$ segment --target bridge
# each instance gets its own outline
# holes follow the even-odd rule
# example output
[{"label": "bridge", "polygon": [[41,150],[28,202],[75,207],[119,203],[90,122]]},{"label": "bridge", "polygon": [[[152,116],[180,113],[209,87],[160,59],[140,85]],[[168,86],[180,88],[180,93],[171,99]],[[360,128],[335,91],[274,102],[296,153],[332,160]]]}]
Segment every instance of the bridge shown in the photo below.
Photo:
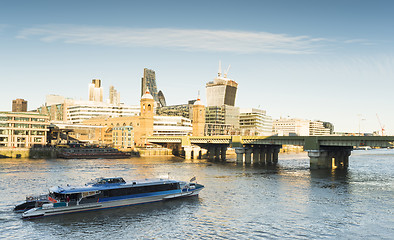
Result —
[{"label": "bridge", "polygon": [[[278,154],[283,145],[288,145],[303,146],[305,151],[307,151],[310,159],[310,169],[317,169],[342,168],[347,168],[349,163],[349,157],[354,147],[363,147],[367,146],[374,147],[385,148],[394,146],[394,136],[208,136],[202,137],[194,136],[152,136],[147,138],[148,142],[168,147],[181,149],[184,153],[186,159],[190,159],[193,153],[193,158],[201,157],[201,155],[200,147],[207,150],[208,159],[215,159],[224,161],[226,158],[226,152],[228,147],[234,148],[237,156],[237,163],[243,163],[250,164],[251,162],[263,164],[276,164],[278,161]],[[192,148],[197,145],[199,148]]]}]

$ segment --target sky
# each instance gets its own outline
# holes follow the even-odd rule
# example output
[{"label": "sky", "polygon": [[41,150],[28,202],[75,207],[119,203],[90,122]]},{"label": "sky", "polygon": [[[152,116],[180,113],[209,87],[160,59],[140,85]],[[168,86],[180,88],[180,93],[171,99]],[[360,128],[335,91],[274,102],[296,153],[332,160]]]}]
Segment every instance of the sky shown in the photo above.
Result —
[{"label": "sky", "polygon": [[261,108],[274,118],[286,117],[333,122],[336,132],[371,132],[380,130],[383,125],[386,135],[394,135],[394,112],[392,108],[394,101],[394,13],[394,1],[331,0],[323,1],[305,0],[245,1],[109,1],[93,0],[79,1],[1,0],[0,5],[0,111],[10,111],[13,99],[22,98],[28,101],[28,109],[33,110],[44,104],[46,95],[54,94],[76,99],[88,100],[88,84],[95,78],[101,79],[104,90],[104,98],[108,98],[109,85],[113,85],[120,93],[121,101],[128,105],[138,105],[144,67],[155,70],[158,89],[163,91],[168,105],[183,104],[201,94],[201,99],[205,102],[205,84],[217,76],[219,60],[224,71],[231,65],[227,76],[239,83],[236,101],[236,106],[243,108]]}]

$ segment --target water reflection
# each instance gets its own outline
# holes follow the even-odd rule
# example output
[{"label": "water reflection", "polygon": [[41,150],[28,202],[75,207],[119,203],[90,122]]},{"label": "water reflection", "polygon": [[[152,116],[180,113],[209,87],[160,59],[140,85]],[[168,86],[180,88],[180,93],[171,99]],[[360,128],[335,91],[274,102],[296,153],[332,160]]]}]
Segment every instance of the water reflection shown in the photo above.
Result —
[{"label": "water reflection", "polygon": [[[305,155],[281,155],[278,165],[237,165],[233,158],[226,163],[198,160],[186,160],[179,158],[99,159],[95,160],[43,160],[7,159],[0,161],[0,237],[5,238],[21,238],[44,239],[72,238],[83,239],[100,238],[123,239],[209,239],[213,238],[240,239],[273,238],[279,239],[332,238],[345,239],[351,236],[355,238],[390,238],[392,234],[392,217],[394,186],[394,150],[390,153],[377,151],[365,153],[356,153],[351,156],[349,170],[336,169],[332,171],[309,169],[309,158]],[[197,198],[173,200],[159,203],[147,204],[123,208],[51,217],[29,221],[22,221],[19,214],[14,214],[11,210],[14,205],[30,193],[39,193],[54,185],[63,185],[68,183],[83,184],[96,177],[102,176],[120,176],[128,180],[132,179],[157,177],[187,180],[194,176],[206,187]]]}]

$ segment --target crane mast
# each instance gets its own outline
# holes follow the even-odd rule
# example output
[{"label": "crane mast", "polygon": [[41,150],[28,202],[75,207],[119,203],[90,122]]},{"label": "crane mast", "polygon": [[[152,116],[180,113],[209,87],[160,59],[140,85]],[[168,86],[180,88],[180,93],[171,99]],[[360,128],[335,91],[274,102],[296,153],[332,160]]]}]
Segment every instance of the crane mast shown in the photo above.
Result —
[{"label": "crane mast", "polygon": [[378,120],[381,130],[381,135],[384,136],[385,126],[383,126],[377,113],[376,116]]}]

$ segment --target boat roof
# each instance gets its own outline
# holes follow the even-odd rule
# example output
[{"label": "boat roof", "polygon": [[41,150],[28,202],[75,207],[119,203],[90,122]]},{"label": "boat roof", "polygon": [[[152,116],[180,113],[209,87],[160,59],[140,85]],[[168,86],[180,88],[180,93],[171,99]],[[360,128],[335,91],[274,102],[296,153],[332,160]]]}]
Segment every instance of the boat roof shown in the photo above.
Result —
[{"label": "boat roof", "polygon": [[56,186],[49,189],[50,192],[58,193],[63,194],[69,194],[85,192],[105,190],[123,188],[135,186],[144,186],[161,184],[170,183],[177,183],[182,181],[163,179],[149,179],[135,180],[128,182],[124,181],[122,177],[117,177],[113,178],[100,178],[96,179],[92,182],[85,184],[85,186],[73,186],[69,185],[65,186]]}]

